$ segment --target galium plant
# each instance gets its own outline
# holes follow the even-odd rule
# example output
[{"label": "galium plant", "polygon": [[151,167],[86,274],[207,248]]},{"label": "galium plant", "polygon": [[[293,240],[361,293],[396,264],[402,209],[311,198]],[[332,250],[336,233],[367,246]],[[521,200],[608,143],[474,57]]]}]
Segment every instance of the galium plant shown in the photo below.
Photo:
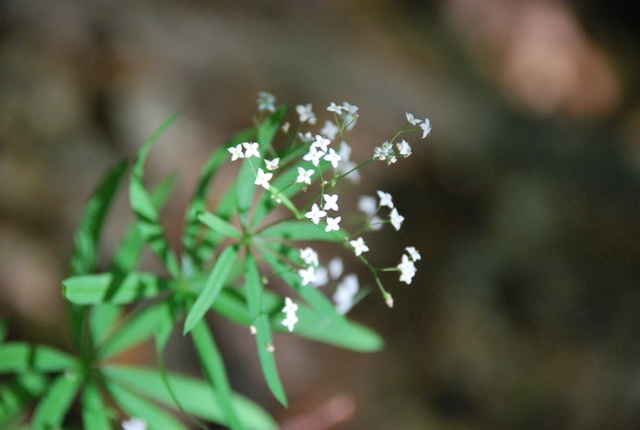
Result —
[{"label": "galium plant", "polygon": [[[168,118],[140,149],[129,174],[129,199],[134,218],[105,271],[98,266],[99,245],[105,219],[128,167],[122,162],[106,173],[88,202],[76,236],[69,277],[62,282],[64,296],[70,303],[70,323],[75,355],[48,346],[5,340],[6,327],[0,327],[0,373],[5,375],[0,383],[0,428],[56,429],[71,425],[70,410],[76,404],[85,429],[185,429],[188,423],[206,429],[206,422],[220,423],[232,429],[274,429],[277,425],[263,409],[231,388],[220,350],[204,316],[213,311],[245,327],[255,338],[257,354],[267,386],[280,404],[288,404],[276,367],[276,346],[273,333],[285,332],[361,352],[378,350],[383,342],[376,333],[344,316],[363,295],[358,277],[352,272],[343,276],[344,261],[334,256],[324,265],[310,243],[324,241],[352,250],[354,260],[364,264],[389,308],[394,301],[379,279],[380,271],[397,271],[401,282],[411,283],[420,254],[409,245],[397,265],[378,267],[368,260],[366,236],[388,224],[399,231],[405,218],[399,214],[391,195],[382,191],[359,198],[360,224],[348,225],[341,209],[340,190],[347,179],[357,179],[360,168],[379,159],[389,164],[412,154],[410,144],[398,138],[406,133],[423,131],[422,139],[430,133],[429,119],[422,121],[407,113],[406,128],[374,150],[372,157],[358,164],[350,159],[350,148],[343,138],[360,117],[356,105],[332,103],[327,109],[332,117],[317,133],[308,129],[318,121],[311,104],[297,106],[298,122],[296,131],[284,119],[286,106],[276,107],[273,95],[259,93],[256,125],[235,135],[207,160],[186,211],[180,253],[170,247],[159,215],[176,181],[170,175],[151,190],[144,183],[144,163],[153,144],[178,115]],[[169,338],[176,328],[191,339],[202,369],[201,379],[166,370],[164,356]],[[150,338],[154,343],[158,362],[155,368],[127,365],[113,359],[119,354]],[[238,175],[212,209],[207,202],[207,192],[218,170],[227,162],[238,165]],[[149,273],[138,266],[145,247],[150,249],[164,266],[164,274]],[[284,283],[286,293],[277,293],[271,286]],[[285,143],[276,138],[281,130]]]}]

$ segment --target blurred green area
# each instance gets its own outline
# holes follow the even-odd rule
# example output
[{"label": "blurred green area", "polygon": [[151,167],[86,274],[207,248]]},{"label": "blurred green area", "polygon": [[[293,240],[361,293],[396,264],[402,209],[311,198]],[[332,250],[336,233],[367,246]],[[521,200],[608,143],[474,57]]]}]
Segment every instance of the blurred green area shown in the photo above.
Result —
[{"label": "blurred green area", "polygon": [[[372,262],[385,265],[407,245],[417,246],[424,258],[410,287],[391,277],[384,280],[396,303],[390,310],[375,292],[359,304],[352,315],[384,334],[388,346],[381,354],[361,355],[282,336],[276,339],[277,355],[292,407],[282,411],[263,387],[249,336],[232,324],[214,319],[214,330],[229,363],[232,385],[270,408],[284,428],[521,429],[624,429],[640,427],[640,134],[638,14],[631,2],[503,0],[376,1],[120,1],[3,1],[0,6],[0,315],[6,324],[7,337],[69,346],[65,304],[60,296],[60,280],[66,277],[73,236],[86,198],[107,167],[123,157],[131,157],[156,126],[179,109],[185,113],[148,158],[148,177],[154,180],[177,168],[182,176],[178,192],[164,216],[168,233],[177,245],[183,210],[203,159],[236,131],[251,124],[257,92],[266,90],[291,106],[311,102],[323,125],[328,103],[347,101],[360,107],[361,119],[349,139],[355,160],[364,160],[404,122],[404,111],[432,119],[433,133],[426,141],[412,142],[414,156],[388,167],[381,162],[362,172],[362,182],[341,197],[341,202],[382,189],[391,193],[405,220],[400,238],[389,231],[367,240]],[[113,248],[129,218],[123,195],[106,234],[105,253]],[[196,371],[192,354],[177,337],[166,365],[188,372]],[[127,359],[148,362],[154,351],[139,350]]]}]

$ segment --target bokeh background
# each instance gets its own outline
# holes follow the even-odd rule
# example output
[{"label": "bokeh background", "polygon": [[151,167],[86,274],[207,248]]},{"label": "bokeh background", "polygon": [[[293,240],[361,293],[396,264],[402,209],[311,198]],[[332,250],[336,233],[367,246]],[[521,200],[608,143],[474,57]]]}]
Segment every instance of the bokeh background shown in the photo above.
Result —
[{"label": "bokeh background", "polygon": [[[385,265],[407,245],[416,245],[423,257],[413,284],[388,284],[395,299],[395,309],[387,309],[376,291],[357,305],[351,316],[383,334],[388,344],[382,352],[365,356],[280,335],[276,352],[292,407],[285,411],[271,398],[259,373],[251,339],[245,330],[217,318],[210,320],[225,352],[234,387],[269,408],[284,429],[640,429],[640,30],[638,9],[632,1],[546,0],[441,0],[157,1],[5,0],[0,3],[0,316],[9,326],[9,337],[69,347],[66,306],[60,295],[60,281],[66,276],[73,237],[85,200],[103,172],[115,161],[132,157],[151,131],[178,109],[185,113],[151,152],[146,173],[151,181],[178,169],[182,181],[163,218],[172,239],[177,242],[184,207],[204,158],[237,130],[251,125],[258,91],[268,91],[291,106],[312,102],[322,124],[328,103],[347,101],[360,107],[361,117],[349,140],[355,159],[364,160],[404,122],[404,111],[432,119],[433,133],[424,141],[413,140],[414,156],[388,167],[381,162],[362,172],[363,180],[350,191],[353,198],[382,189],[391,193],[405,220],[400,236],[389,230],[370,240],[371,259]],[[129,216],[123,194],[107,230],[104,254],[112,250]],[[172,368],[197,371],[190,349],[177,338],[168,361]],[[143,349],[131,352],[130,361],[150,361],[154,354]]]}]

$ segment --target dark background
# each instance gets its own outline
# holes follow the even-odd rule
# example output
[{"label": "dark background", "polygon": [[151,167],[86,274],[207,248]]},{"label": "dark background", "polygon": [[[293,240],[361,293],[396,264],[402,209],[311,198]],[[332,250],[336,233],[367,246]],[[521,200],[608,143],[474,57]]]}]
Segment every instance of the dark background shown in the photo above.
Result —
[{"label": "dark background", "polygon": [[[204,158],[239,129],[251,125],[258,91],[268,91],[290,106],[311,103],[323,124],[328,103],[347,101],[360,107],[361,119],[349,139],[355,160],[364,160],[404,122],[404,111],[432,119],[433,133],[424,141],[411,141],[415,155],[388,167],[378,162],[362,172],[363,180],[352,192],[352,197],[382,189],[390,193],[406,220],[399,236],[388,229],[369,242],[371,260],[385,265],[407,245],[415,245],[423,255],[411,286],[388,280],[396,307],[387,309],[376,291],[356,306],[351,315],[383,334],[388,343],[382,352],[365,356],[280,335],[275,350],[292,407],[284,411],[270,396],[260,375],[251,339],[245,330],[213,317],[212,324],[225,351],[234,387],[267,407],[285,428],[296,429],[625,429],[640,428],[640,197],[639,14],[634,2],[503,0],[445,0],[429,2],[380,0],[328,1],[6,1],[0,2],[0,316],[9,326],[9,337],[69,346],[65,303],[60,296],[60,281],[66,276],[73,235],[85,201],[101,175],[114,161],[132,156],[154,128],[178,109],[185,113],[150,154],[146,173],[152,181],[173,170],[180,170],[181,184],[164,217],[170,237],[177,242],[184,207]],[[124,192],[107,230],[104,254],[112,250],[129,218]],[[169,361],[174,368],[192,372],[197,369],[187,346],[177,337]],[[151,361],[153,354],[143,348],[130,353],[130,361]]]}]

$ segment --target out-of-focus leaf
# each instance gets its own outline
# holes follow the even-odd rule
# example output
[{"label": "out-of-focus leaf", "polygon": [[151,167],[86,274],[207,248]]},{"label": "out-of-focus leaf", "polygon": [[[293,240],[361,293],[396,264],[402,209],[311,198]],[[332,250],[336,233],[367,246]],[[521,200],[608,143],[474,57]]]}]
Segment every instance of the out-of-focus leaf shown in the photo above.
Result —
[{"label": "out-of-focus leaf", "polygon": [[44,375],[37,373],[25,373],[17,375],[15,379],[6,384],[0,385],[0,428],[13,428],[10,422],[18,417],[22,411],[38,397],[43,394],[47,386],[47,379]]},{"label": "out-of-focus leaf", "polygon": [[347,237],[343,230],[326,232],[323,226],[314,224],[309,220],[287,220],[272,225],[260,231],[258,236],[262,237],[298,240],[342,241]]},{"label": "out-of-focus leaf", "polygon": [[232,398],[232,391],[227,376],[227,374],[222,357],[213,338],[212,334],[204,321],[200,321],[193,329],[192,336],[197,353],[207,379],[213,388],[225,417],[226,424],[233,430],[240,430],[244,428],[233,405]]},{"label": "out-of-focus leaf", "polygon": [[62,371],[75,365],[75,360],[72,356],[51,347],[40,345],[34,345],[23,342],[7,342],[0,345],[0,373],[21,373],[33,371],[42,372],[51,372]]},{"label": "out-of-focus leaf", "polygon": [[250,251],[248,249],[245,261],[245,286],[249,312],[251,319],[255,319],[261,311],[261,302],[263,290],[263,286],[261,280],[258,266]]},{"label": "out-of-focus leaf", "polygon": [[[127,228],[120,245],[114,253],[112,264],[113,269],[122,273],[130,272],[136,269],[145,243],[137,224],[140,221],[135,221]],[[166,176],[154,189],[151,194],[151,200],[155,207],[159,210],[165,205],[177,182],[178,175],[174,173]]]},{"label": "out-of-focus leaf", "polygon": [[[217,394],[213,392],[210,385],[198,379],[173,373],[167,373],[167,377],[176,396],[187,412],[196,416],[219,423],[226,422],[225,416],[221,408]],[[103,367],[103,372],[110,380],[163,404],[171,407],[175,406],[172,399],[156,370],[144,368],[112,365]],[[278,426],[265,411],[257,405],[239,394],[233,393],[232,402],[244,427],[251,430],[265,430],[274,429]]]},{"label": "out-of-focus leaf", "polygon": [[110,381],[106,381],[106,386],[116,403],[131,417],[137,417],[144,420],[149,429],[176,430],[189,430],[171,415],[150,401],[139,395],[121,386]]},{"label": "out-of-focus leaf", "polygon": [[190,310],[187,316],[184,327],[184,335],[192,330],[195,325],[198,324],[204,315],[211,307],[227,279],[227,277],[236,259],[238,251],[238,246],[229,246],[221,253],[216,261],[203,290],[198,297],[193,306]]},{"label": "out-of-focus leaf", "polygon": [[287,400],[277,369],[273,349],[273,342],[271,334],[271,326],[267,315],[261,315],[253,322],[257,329],[256,336],[257,349],[262,371],[268,386],[272,393],[278,401],[286,407],[287,405]]},{"label": "out-of-focus leaf", "polygon": [[37,430],[44,429],[60,428],[63,421],[69,409],[79,390],[82,379],[75,371],[66,371],[57,377],[52,383],[47,391],[38,404],[34,412],[32,427]]},{"label": "out-of-focus leaf", "polygon": [[87,275],[82,275],[69,278],[63,281],[63,296],[73,303],[80,304],[98,304],[102,303],[119,304],[125,304],[130,303],[138,299],[154,297],[171,286],[174,282],[163,279],[147,273],[133,272],[125,275],[113,273],[106,273]]},{"label": "out-of-focus leaf", "polygon": [[198,216],[198,218],[200,221],[213,230],[225,236],[235,238],[242,238],[242,233],[238,229],[231,224],[225,220],[211,213],[203,213]]},{"label": "out-of-focus leaf", "polygon": [[84,213],[74,239],[74,249],[71,258],[71,275],[77,275],[89,273],[95,270],[97,261],[98,247],[100,236],[108,210],[112,202],[127,166],[126,162],[121,162],[108,171],[102,179],[86,205]]},{"label": "out-of-focus leaf", "polygon": [[89,327],[94,345],[97,345],[103,342],[120,315],[121,313],[121,309],[118,305],[104,304],[92,306],[89,312]]},{"label": "out-of-focus leaf", "polygon": [[98,430],[109,430],[112,428],[110,422],[107,408],[103,400],[101,393],[92,380],[87,380],[84,386],[82,394],[82,415],[83,425],[85,429]]},{"label": "out-of-focus leaf", "polygon": [[179,275],[179,268],[178,261],[166,238],[164,229],[160,223],[158,211],[151,197],[145,188],[143,183],[144,171],[144,164],[148,153],[152,145],[160,136],[175,120],[179,114],[174,114],[162,123],[140,149],[138,153],[132,169],[129,191],[130,195],[130,204],[136,216],[137,221],[137,225],[142,236],[154,252],[164,264],[168,271],[172,276],[177,278]]},{"label": "out-of-focus leaf", "polygon": [[117,327],[114,331],[98,349],[98,354],[100,358],[105,358],[110,357],[131,347],[151,337],[163,316],[169,312],[168,308],[174,305],[171,302],[172,298],[170,297],[162,301],[154,303],[139,309],[127,316],[122,325]]}]

